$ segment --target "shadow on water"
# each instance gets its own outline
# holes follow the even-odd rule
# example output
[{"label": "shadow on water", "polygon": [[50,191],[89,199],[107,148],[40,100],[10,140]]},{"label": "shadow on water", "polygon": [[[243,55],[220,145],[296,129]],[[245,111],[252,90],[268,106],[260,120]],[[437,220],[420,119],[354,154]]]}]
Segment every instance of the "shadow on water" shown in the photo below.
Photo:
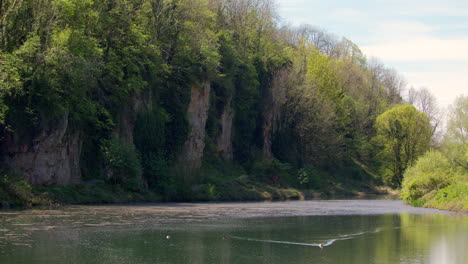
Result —
[{"label": "shadow on water", "polygon": [[304,202],[197,204],[118,206],[73,206],[57,210],[33,210],[22,212],[0,213],[0,263],[197,263],[439,263],[468,263],[468,252],[464,249],[468,243],[468,220],[467,215],[407,207],[399,201],[346,200],[342,201],[308,201]]}]

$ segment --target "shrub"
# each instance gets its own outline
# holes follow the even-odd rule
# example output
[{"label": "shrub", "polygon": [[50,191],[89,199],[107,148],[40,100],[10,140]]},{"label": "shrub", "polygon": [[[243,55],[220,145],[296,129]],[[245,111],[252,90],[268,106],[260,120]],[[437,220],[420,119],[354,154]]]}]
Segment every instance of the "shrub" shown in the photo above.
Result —
[{"label": "shrub", "polygon": [[432,151],[419,158],[415,165],[411,167],[405,172],[402,186],[401,197],[407,202],[412,204],[424,196],[432,191],[437,191],[453,183],[455,178],[448,159],[439,152]]},{"label": "shrub", "polygon": [[323,175],[322,175],[321,171],[316,168],[313,166],[305,166],[304,168],[300,168],[298,171],[297,175],[298,177],[299,183],[305,186],[309,189],[314,188],[320,188],[322,185],[322,181],[321,179]]},{"label": "shrub", "polygon": [[270,161],[268,160],[258,162],[253,165],[252,173],[255,178],[260,181],[265,183],[270,184],[277,186],[284,184],[286,179],[292,174],[291,172],[292,168],[290,164],[286,163],[283,163],[275,159]]},{"label": "shrub", "polygon": [[161,194],[166,195],[172,187],[170,187],[174,184],[173,179],[170,174],[170,170],[169,165],[164,157],[160,155],[152,153],[147,153],[142,160],[143,169],[144,177],[148,184],[151,189],[155,189],[161,192]]},{"label": "shrub", "polygon": [[23,179],[23,177],[17,174],[4,174],[0,179],[0,202],[4,203],[9,206],[28,207],[32,206],[33,201],[32,187]]},{"label": "shrub", "polygon": [[173,182],[170,176],[169,166],[168,152],[165,147],[166,143],[166,126],[170,116],[162,109],[156,107],[153,109],[139,114],[137,118],[134,130],[134,143],[141,156],[141,160],[143,171],[143,176],[147,183],[150,189],[155,189],[167,196],[173,184]]},{"label": "shrub", "polygon": [[134,146],[114,138],[109,141],[103,148],[103,154],[108,174],[108,180],[113,184],[120,184],[125,190],[137,191],[142,188],[141,178],[142,172],[140,159]]}]

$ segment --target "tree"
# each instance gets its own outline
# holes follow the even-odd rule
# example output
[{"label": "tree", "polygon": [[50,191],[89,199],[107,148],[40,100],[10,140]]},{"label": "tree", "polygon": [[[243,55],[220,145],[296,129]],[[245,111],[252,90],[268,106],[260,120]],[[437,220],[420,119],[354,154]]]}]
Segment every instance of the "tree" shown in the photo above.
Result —
[{"label": "tree", "polygon": [[407,85],[405,81],[395,70],[387,68],[379,61],[375,59],[371,59],[368,64],[368,68],[372,73],[374,77],[373,86],[377,86],[375,88],[383,91],[378,92],[381,93],[381,97],[386,99],[389,104],[398,104],[402,101],[401,94]]},{"label": "tree", "polygon": [[362,52],[356,44],[349,40],[343,37],[342,41],[337,44],[332,53],[331,56],[332,57],[336,59],[339,59],[343,61],[349,61],[363,68],[366,67],[366,58]]},{"label": "tree", "polygon": [[420,112],[410,105],[405,104],[397,106],[385,112],[377,117],[376,123],[377,135],[376,139],[379,145],[383,146],[381,154],[384,164],[384,172],[388,182],[396,186],[400,186],[403,178],[403,174],[408,167],[413,165],[419,156],[423,154],[429,149],[431,137],[431,127],[429,119],[424,113]]},{"label": "tree", "polygon": [[407,101],[414,106],[420,111],[424,113],[429,117],[432,127],[432,132],[433,136],[437,139],[439,134],[438,131],[439,125],[441,121],[441,112],[438,106],[436,97],[425,87],[422,87],[418,89],[411,87],[408,91],[408,96]]},{"label": "tree", "polygon": [[447,136],[449,140],[457,142],[463,144],[468,144],[468,96],[461,96],[457,97],[453,105],[450,106],[449,111],[450,112],[449,116],[450,118],[447,125]]},{"label": "tree", "polygon": [[315,46],[321,53],[325,55],[330,56],[335,49],[338,43],[336,37],[331,34],[327,33],[327,32],[306,24],[307,25],[302,25],[297,28],[293,29],[293,33],[291,37],[297,43],[301,41],[302,39]]},{"label": "tree", "polygon": [[443,144],[446,155],[452,160],[452,162],[460,166],[466,170],[468,170],[468,96],[463,96],[463,95],[456,98],[454,104],[449,107],[449,119],[447,123],[447,130],[446,134],[444,138]]}]

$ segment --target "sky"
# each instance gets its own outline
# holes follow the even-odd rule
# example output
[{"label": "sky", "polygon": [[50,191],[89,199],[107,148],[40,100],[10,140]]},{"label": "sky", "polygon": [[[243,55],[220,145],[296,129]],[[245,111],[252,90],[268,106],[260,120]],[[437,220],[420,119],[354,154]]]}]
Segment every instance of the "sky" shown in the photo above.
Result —
[{"label": "sky", "polygon": [[457,96],[463,94],[468,95],[468,0],[460,0],[339,0],[276,0],[281,23],[295,26],[303,24],[309,24],[340,37],[345,37],[358,45],[365,55],[369,58],[377,58],[385,65],[396,70],[408,82],[408,87],[412,86],[416,88],[425,87],[436,97],[440,106],[445,108],[452,103]]}]

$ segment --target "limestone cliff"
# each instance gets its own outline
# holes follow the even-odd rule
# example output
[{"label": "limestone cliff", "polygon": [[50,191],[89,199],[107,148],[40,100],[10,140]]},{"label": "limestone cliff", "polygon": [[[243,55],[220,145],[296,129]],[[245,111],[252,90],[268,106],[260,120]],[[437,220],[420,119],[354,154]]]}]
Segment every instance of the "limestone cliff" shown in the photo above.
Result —
[{"label": "limestone cliff", "polygon": [[288,70],[284,68],[277,71],[273,76],[270,88],[267,95],[264,99],[263,123],[262,127],[263,141],[263,155],[265,159],[272,159],[273,157],[271,146],[272,146],[272,137],[277,128],[277,122],[279,119],[282,105],[285,103],[286,97],[286,92],[289,75]]},{"label": "limestone cliff", "polygon": [[29,142],[20,144],[16,134],[8,134],[5,141],[4,162],[9,168],[25,176],[28,182],[37,185],[57,185],[61,186],[73,183],[78,183],[81,177],[80,166],[80,159],[82,140],[79,134],[70,132],[68,122],[68,112],[60,120],[55,127],[42,129],[42,131]]},{"label": "limestone cliff", "polygon": [[133,96],[129,103],[123,106],[122,107],[117,117],[118,122],[117,123],[116,134],[117,138],[122,140],[128,144],[133,144],[133,132],[138,113],[145,110],[151,109],[152,105],[151,99],[152,97],[151,91],[148,90],[140,94]]},{"label": "limestone cliff", "polygon": [[205,147],[205,128],[208,116],[208,112],[210,104],[210,94],[211,84],[208,82],[204,82],[201,87],[192,86],[191,92],[191,96],[187,114],[190,130],[188,138],[184,144],[184,149],[181,158],[182,163],[189,168],[200,168],[203,156],[203,152]]},{"label": "limestone cliff", "polygon": [[232,134],[233,112],[231,105],[231,99],[229,99],[227,104],[224,107],[224,109],[220,119],[221,130],[219,135],[217,139],[217,145],[218,153],[223,159],[228,160],[233,160]]}]

